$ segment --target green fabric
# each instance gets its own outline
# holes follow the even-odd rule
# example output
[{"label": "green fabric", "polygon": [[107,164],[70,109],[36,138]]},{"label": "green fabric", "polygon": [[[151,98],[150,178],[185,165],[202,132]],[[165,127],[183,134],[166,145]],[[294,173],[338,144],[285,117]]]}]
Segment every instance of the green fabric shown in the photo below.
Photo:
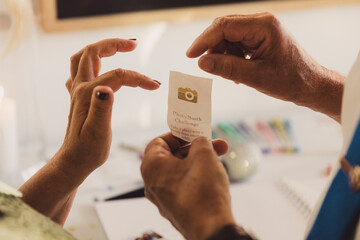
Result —
[{"label": "green fabric", "polygon": [[36,211],[26,204],[20,199],[14,196],[0,193],[0,239],[23,240],[34,240],[32,239],[41,240],[73,240],[76,239],[59,225],[52,221],[51,219],[44,216]]}]

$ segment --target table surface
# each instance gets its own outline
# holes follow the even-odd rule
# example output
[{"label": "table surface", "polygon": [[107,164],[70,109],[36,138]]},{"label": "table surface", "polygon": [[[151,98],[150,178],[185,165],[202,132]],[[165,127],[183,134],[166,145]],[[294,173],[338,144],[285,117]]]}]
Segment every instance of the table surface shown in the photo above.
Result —
[{"label": "table surface", "polygon": [[[285,178],[300,182],[318,195],[327,179],[325,172],[336,160],[341,146],[341,133],[340,126],[333,121],[319,114],[302,110],[292,112],[292,121],[296,130],[295,134],[301,146],[301,152],[297,154],[281,154],[264,156],[261,162],[260,168],[256,174],[246,181],[232,184],[231,189],[233,195],[236,199],[251,188],[256,189],[261,189],[267,186],[272,189],[268,197],[271,198],[273,190],[277,194],[282,194],[274,189],[281,179]],[[94,199],[119,192],[125,192],[134,186],[142,183],[139,168],[141,163],[136,153],[128,152],[115,147],[120,140],[116,140],[114,144],[108,161],[88,178],[80,188],[65,226],[65,229],[72,233],[77,238],[86,240],[95,239],[107,239],[94,207]],[[302,239],[307,219],[294,209],[293,221],[299,221],[299,226],[292,224],[283,227],[287,231],[273,231],[274,225],[263,223],[266,219],[270,221],[274,214],[285,217],[289,214],[278,209],[266,209],[262,212],[254,211],[254,208],[243,208],[247,204],[252,205],[252,198],[241,201],[241,207],[233,201],[233,207],[237,221],[248,226],[262,239],[273,239],[268,236],[275,236],[279,239],[285,239],[289,236],[293,236],[293,239]],[[309,134],[313,135],[312,141],[306,141]],[[124,212],[124,216],[131,213]],[[259,218],[264,220],[259,223]],[[131,143],[132,139],[126,139]]]},{"label": "table surface", "polygon": [[[326,168],[335,162],[337,158],[335,154],[298,154],[293,156],[289,155],[276,155],[263,157],[260,170],[251,178],[244,182],[231,184],[231,191],[236,200],[243,193],[247,195],[249,188],[257,189],[268,188],[267,190],[266,201],[271,202],[272,194],[281,195],[281,193],[275,190],[276,186],[282,178],[285,178],[301,182],[311,190],[319,194],[320,190],[327,180],[326,173]],[[269,236],[277,236],[277,239],[285,239],[290,236],[294,239],[301,239],[304,233],[306,218],[294,208],[292,223],[280,226],[286,231],[274,231],[274,228],[279,227],[273,225],[279,221],[275,220],[274,215],[278,215],[276,219],[281,219],[281,216],[289,216],[288,210],[276,209],[265,209],[261,212],[255,210],[254,202],[260,203],[258,199],[252,199],[248,195],[245,200],[240,201],[243,206],[238,206],[237,202],[233,202],[234,214],[238,223],[249,226],[261,239],[274,239]],[[104,189],[93,187],[94,183],[89,183],[97,178],[95,174],[91,178],[79,191],[68,219],[65,225],[65,229],[79,239],[89,240],[92,239],[107,239],[106,235],[100,222],[94,207],[96,192],[100,193],[104,193]],[[123,212],[125,217],[132,212]],[[118,159],[109,159],[109,161],[118,161]],[[266,222],[274,218],[273,223]],[[294,221],[300,222],[298,225],[294,225]]]}]

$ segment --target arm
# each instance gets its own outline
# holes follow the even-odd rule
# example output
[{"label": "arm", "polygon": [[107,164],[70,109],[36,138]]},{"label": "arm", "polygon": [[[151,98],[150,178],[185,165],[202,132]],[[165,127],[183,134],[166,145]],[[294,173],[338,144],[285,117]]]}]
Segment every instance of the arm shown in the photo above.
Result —
[{"label": "arm", "polygon": [[184,154],[184,150],[183,146],[185,143],[169,134],[165,134],[149,143],[146,149],[141,167],[141,171],[145,185],[145,194],[159,209],[160,213],[172,223],[183,235],[188,240],[222,239],[218,236],[224,236],[224,239],[244,239],[245,233],[240,227],[236,228],[237,232],[233,234],[234,238],[226,238],[228,232],[227,225],[235,226],[235,221],[232,214],[231,207],[231,199],[229,191],[229,182],[224,167],[218,159],[218,155],[224,155],[227,151],[227,146],[225,142],[221,140],[215,140],[212,145],[208,139],[201,137],[193,141],[190,147],[186,147],[187,154]]},{"label": "arm", "polygon": [[52,160],[41,169],[19,189],[23,194],[22,200],[44,215],[49,217],[54,221],[61,225],[64,224],[70,210],[78,187],[80,183],[60,170],[53,164]]},{"label": "arm", "polygon": [[100,70],[101,58],[111,56],[118,52],[132,51],[136,46],[136,41],[117,39],[109,39],[88,46],[73,56],[71,60],[71,76],[66,85],[71,96],[71,103],[68,126],[63,145],[52,159],[19,189],[23,194],[23,200],[35,209],[62,225],[65,221],[70,210],[78,187],[95,169],[99,167],[107,160],[111,143],[111,117],[114,98],[114,92],[118,91],[121,86],[139,87],[149,90],[154,90],[160,87],[158,83],[143,75],[129,70],[119,69],[99,75]]},{"label": "arm", "polygon": [[235,15],[218,18],[197,38],[187,52],[188,57],[198,57],[206,52],[199,60],[199,67],[205,71],[252,87],[263,93],[286,101],[290,101],[298,105],[307,107],[323,113],[340,122],[340,116],[343,88],[345,77],[318,64],[296,41],[284,28],[276,17],[268,13],[261,13],[252,15]]}]

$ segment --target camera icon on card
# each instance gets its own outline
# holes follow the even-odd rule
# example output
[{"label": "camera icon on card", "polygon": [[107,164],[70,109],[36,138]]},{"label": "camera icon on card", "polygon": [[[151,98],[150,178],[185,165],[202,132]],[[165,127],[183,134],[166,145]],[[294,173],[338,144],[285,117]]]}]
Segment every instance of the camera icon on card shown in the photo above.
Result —
[{"label": "camera icon on card", "polygon": [[178,88],[178,99],[194,103],[197,103],[198,101],[198,94],[196,90],[192,90],[189,88],[180,88],[182,87]]}]

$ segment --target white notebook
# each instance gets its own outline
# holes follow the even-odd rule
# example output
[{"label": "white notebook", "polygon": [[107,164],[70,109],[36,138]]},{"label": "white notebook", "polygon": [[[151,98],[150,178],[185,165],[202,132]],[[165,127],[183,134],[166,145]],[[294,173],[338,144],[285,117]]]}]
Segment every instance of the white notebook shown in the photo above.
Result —
[{"label": "white notebook", "polygon": [[136,198],[138,199],[118,200],[106,202],[100,202],[95,205],[96,210],[109,240],[126,240],[135,239],[148,231],[154,231],[162,236],[166,239],[172,240],[183,239],[180,233],[175,230],[169,222],[160,215],[156,207],[149,201],[145,198]]},{"label": "white notebook", "polygon": [[[259,184],[261,183],[242,183],[231,185],[232,203],[234,216],[238,224],[249,228],[261,240],[271,239],[298,240],[303,239],[310,209],[314,204],[320,192],[308,185],[296,180],[282,179],[275,183]],[[161,235],[166,239],[175,240],[184,238],[172,226],[169,222],[162,217],[155,206],[145,198],[140,199],[120,200],[115,201],[97,203],[95,207],[109,240],[123,240],[134,239],[147,231],[154,231]]]}]

